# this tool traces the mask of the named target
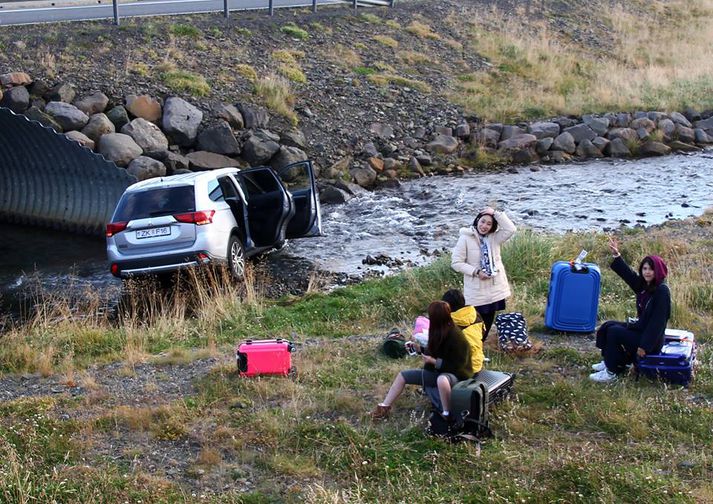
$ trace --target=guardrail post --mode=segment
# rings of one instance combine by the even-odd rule
[[[392,8],[395,6],[396,0],[390,0],[389,3],[389,7]]]
[[[272,16],[274,15],[274,9],[273,0],[269,0],[269,15]]]
[[[317,0],[312,0],[312,11],[313,13],[317,11]]]
[[[228,4],[228,0],[224,0],[224,4],[223,9],[224,18],[229,18],[229,11]]]
[[[119,26],[120,22],[119,20],[118,5],[118,0],[113,0],[113,7],[114,25]]]
[[[358,1],[356,0],[352,0],[353,8],[356,12],[358,8]]]

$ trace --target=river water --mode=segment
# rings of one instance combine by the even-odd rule
[[[519,167],[512,172],[429,177],[403,183],[400,188],[369,192],[342,205],[326,205],[322,207],[324,238],[293,241],[281,251],[268,258],[278,270],[281,262],[302,258],[313,262],[320,270],[360,276],[370,271],[394,271],[407,266],[425,264],[433,258],[434,251],[453,248],[460,227],[470,225],[478,209],[490,204],[506,211],[518,226],[557,232],[572,230],[609,230],[620,226],[651,225],[701,214],[708,207],[713,206],[713,151],[629,161],[608,160],[556,166]],[[17,225],[0,224],[0,310],[6,310],[23,293],[39,288],[47,290],[88,287],[95,291],[118,292],[120,283],[109,274],[103,240]],[[386,265],[366,265],[362,262],[368,255],[389,257]]]

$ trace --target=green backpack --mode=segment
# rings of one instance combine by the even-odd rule
[[[406,356],[408,352],[405,347],[406,339],[401,333],[398,328],[393,328],[387,335],[384,340],[382,346],[382,352],[387,356],[394,359],[402,358]]]

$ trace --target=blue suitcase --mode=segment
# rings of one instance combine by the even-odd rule
[[[592,263],[571,264],[565,261],[557,261],[552,266],[547,304],[545,312],[545,326],[555,330],[577,332],[593,332],[596,326],[599,300],[601,275],[598,266]]]
[[[693,377],[696,358],[696,348],[694,334],[687,331],[672,329],[667,329],[665,333],[665,343],[660,353],[647,355],[634,363],[638,375],[642,375],[654,378],[660,378],[674,384],[688,386]]]

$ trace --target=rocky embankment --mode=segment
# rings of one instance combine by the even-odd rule
[[[21,71],[0,75],[2,88],[1,105],[40,123],[101,154],[141,180],[189,171],[235,166],[269,165],[276,168],[309,158],[307,138],[301,130],[293,127],[271,131],[271,116],[265,108],[248,103],[222,104],[213,121],[197,106],[178,96],[158,97],[128,94],[117,102],[98,90],[78,90],[69,82],[49,83]],[[502,162],[523,164],[543,162],[552,163],[604,157],[659,156],[675,151],[692,151],[713,143],[713,114],[687,110],[682,113],[657,111],[564,117],[514,125],[481,122],[476,118],[463,117],[455,123],[434,127],[414,126],[408,135],[397,137],[390,123],[372,123],[369,129],[339,161],[319,170],[323,199],[327,201],[345,201],[357,192],[355,185],[368,188],[404,177],[424,176],[434,172],[449,173],[472,169],[486,153]]]

